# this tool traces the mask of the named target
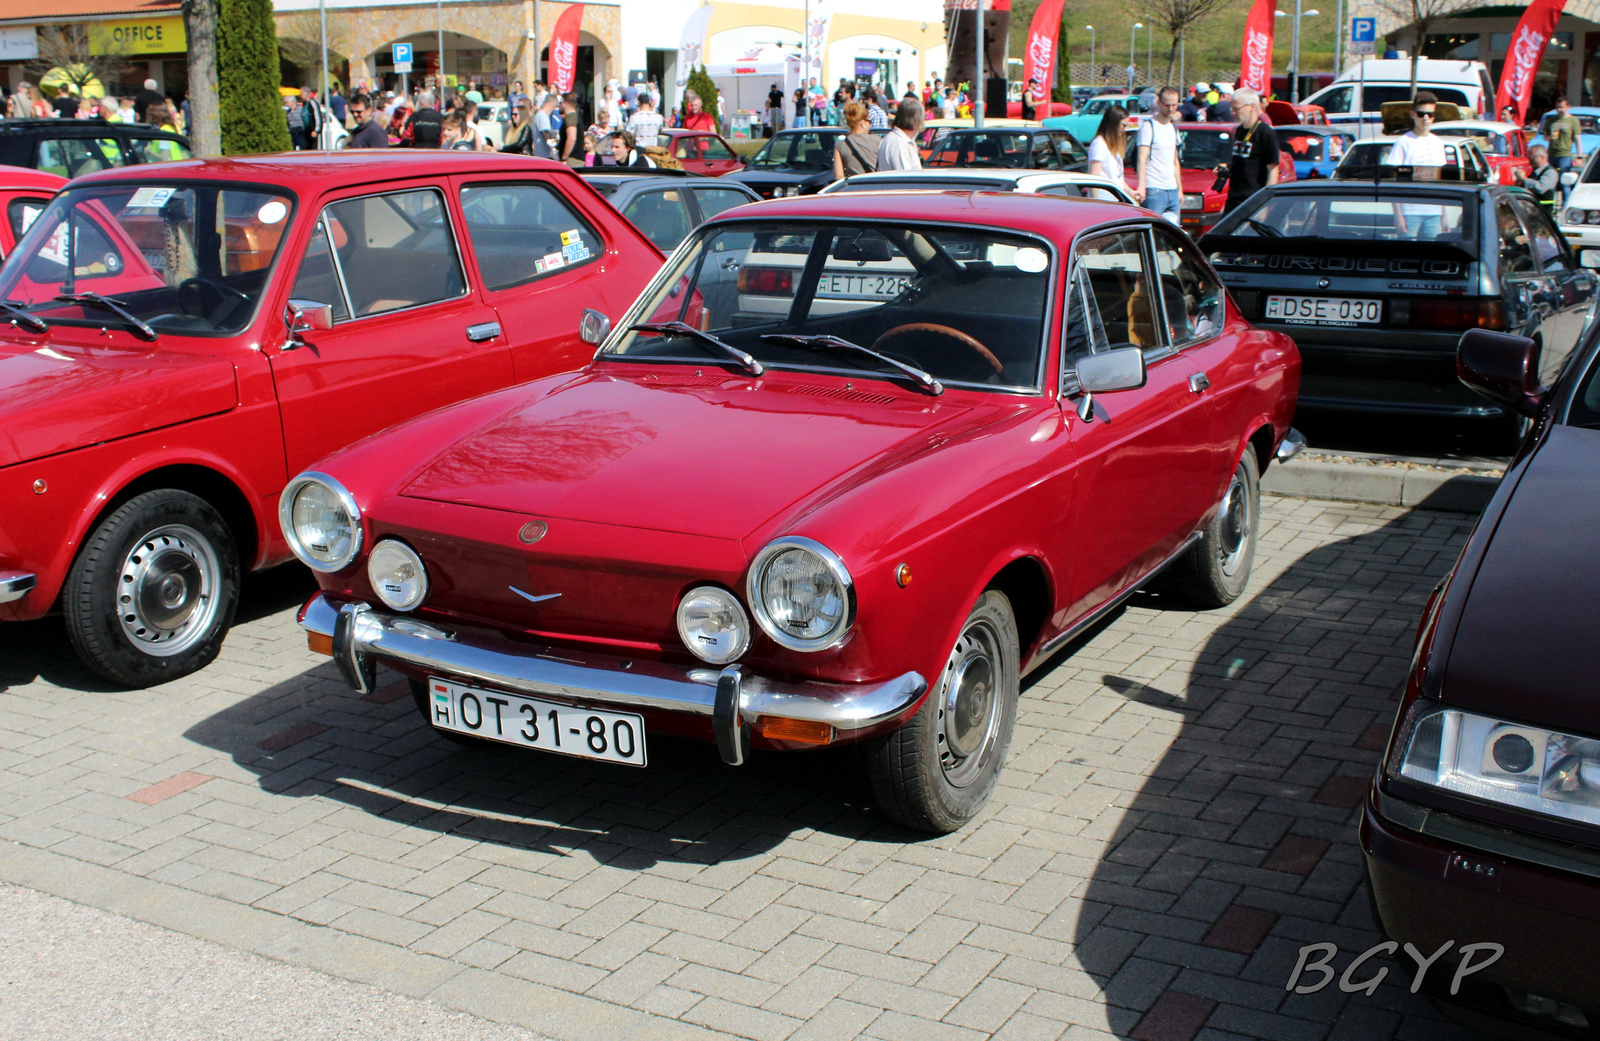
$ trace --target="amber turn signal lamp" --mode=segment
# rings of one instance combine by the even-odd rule
[[[768,739],[808,744],[823,745],[831,743],[834,735],[832,726],[825,723],[779,717],[763,716],[760,723],[762,736]]]
[[[332,656],[333,652],[333,639],[331,635],[314,632],[308,632],[308,649],[314,653]]]
[[[895,577],[898,585],[903,588],[909,585],[912,579],[912,573],[909,565],[902,563],[896,568]]]

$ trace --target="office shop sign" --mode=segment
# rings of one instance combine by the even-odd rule
[[[121,19],[89,23],[90,51],[94,54],[125,54],[129,55],[183,53],[187,51],[187,38],[182,16]]]

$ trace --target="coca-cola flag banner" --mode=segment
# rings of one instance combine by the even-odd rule
[[[685,86],[694,67],[704,64],[704,50],[708,28],[714,12],[713,5],[705,4],[695,10],[688,18],[681,34],[676,67],[676,84],[680,87]]]
[[[1044,0],[1037,9],[1029,28],[1024,59],[1024,84],[1035,79],[1048,90],[1054,83],[1059,33],[1064,0]]]
[[[1274,18],[1276,7],[1275,0],[1255,0],[1245,26],[1243,40],[1239,86],[1254,89],[1266,100],[1271,91],[1271,79],[1273,48]]]
[[[1493,117],[1498,120],[1507,105],[1515,109],[1515,122],[1520,125],[1524,120],[1531,97],[1535,76],[1563,10],[1565,0],[1535,0],[1526,10],[1512,35],[1496,96]]]
[[[549,46],[549,72],[551,88],[558,93],[566,93],[572,91],[575,84],[578,40],[584,5],[576,4],[567,8],[560,16],[555,25]]]

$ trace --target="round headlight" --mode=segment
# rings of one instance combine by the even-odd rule
[[[346,567],[358,554],[362,538],[359,509],[349,491],[333,478],[321,473],[307,472],[292,480],[280,497],[280,524],[290,548],[297,558],[315,570],[333,572]]]
[[[676,613],[677,628],[684,645],[701,659],[714,664],[726,664],[739,658],[748,649],[751,636],[750,622],[744,609],[734,594],[718,587],[702,586],[690,590],[681,600]]]
[[[427,596],[429,585],[426,569],[419,555],[409,546],[395,539],[384,539],[375,544],[368,561],[368,576],[374,592],[383,603],[397,611],[409,611],[417,607]]]
[[[761,551],[752,563],[747,582],[747,593],[757,621],[765,633],[781,646],[798,651],[823,651],[839,644],[854,621],[855,601],[853,582],[840,557],[813,540],[792,536],[776,540]]]
[[[1600,210],[1589,210],[1587,213],[1587,223],[1592,225],[1596,224],[1600,224]]]
[[[1566,223],[1571,224],[1584,224],[1586,219],[1586,214],[1584,210],[1577,208],[1572,208],[1566,211],[1565,216]]]

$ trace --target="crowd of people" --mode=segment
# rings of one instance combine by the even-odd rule
[[[84,97],[78,85],[61,82],[50,92],[27,82],[20,83],[4,98],[3,113],[9,119],[48,118],[95,120],[110,123],[142,124],[175,133],[184,133],[189,119],[188,101],[176,104],[159,90],[156,80],[146,79],[140,92],[120,96]]]

